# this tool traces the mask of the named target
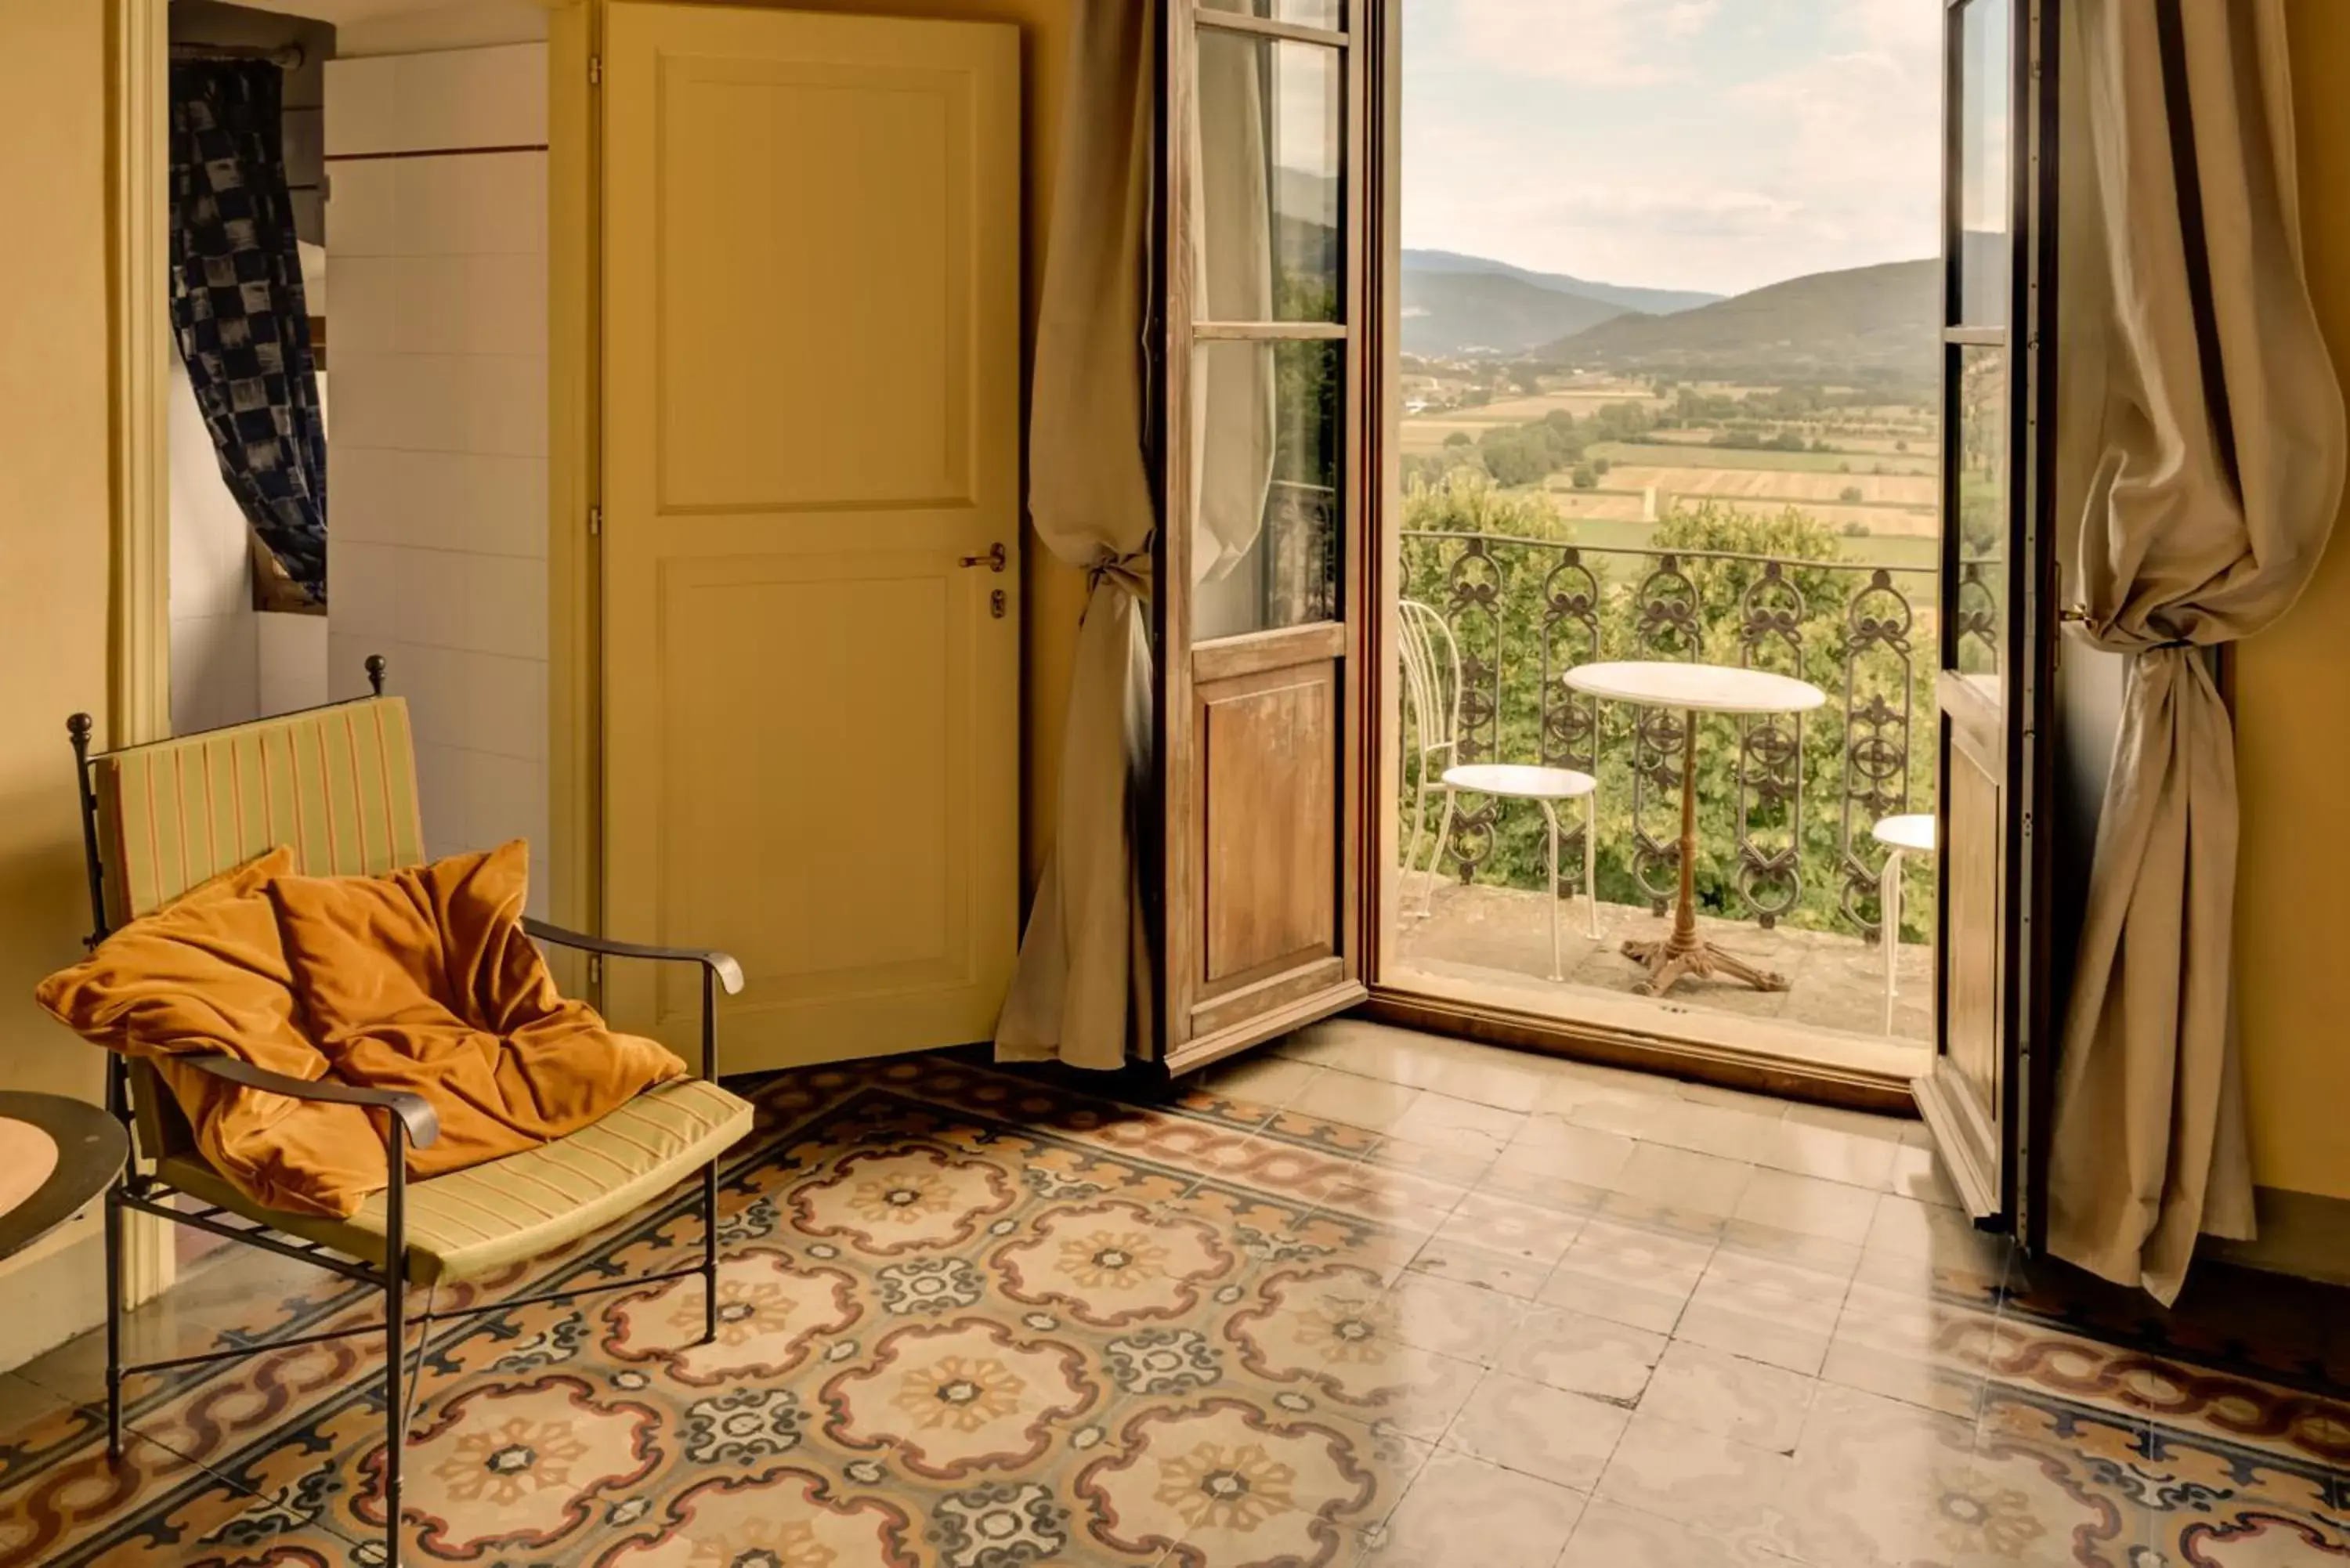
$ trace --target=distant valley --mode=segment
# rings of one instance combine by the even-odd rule
[[[1541,364],[1727,379],[1776,379],[1854,375],[1931,376],[1938,339],[1939,264],[1932,258],[1809,275],[1731,296],[1599,283],[1444,251],[1406,250],[1402,258],[1402,351],[1425,358],[1530,358]]]

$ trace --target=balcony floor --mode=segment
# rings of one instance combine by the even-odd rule
[[[1645,971],[1618,950],[1626,940],[1652,940],[1668,932],[1670,921],[1642,908],[1601,904],[1597,941],[1586,935],[1585,906],[1579,898],[1561,906],[1562,982],[1550,981],[1547,902],[1539,892],[1447,882],[1438,884],[1430,919],[1407,918],[1390,951],[1389,981],[1406,985],[1434,981],[1448,994],[1505,1007],[1595,1022],[1627,1023],[1653,1031],[1702,1034],[1802,1058],[1867,1061],[1915,1075],[1928,1066],[1933,1026],[1933,950],[1923,944],[1904,944],[1897,958],[1898,989],[1892,1037],[1885,1034],[1881,951],[1857,936],[1700,916],[1701,934],[1729,951],[1788,976],[1789,990],[1767,993],[1728,981],[1681,981],[1663,1000],[1637,997],[1632,990]],[[1401,880],[1404,908],[1416,911],[1423,881],[1417,875]]]

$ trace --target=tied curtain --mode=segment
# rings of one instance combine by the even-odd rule
[[[170,272],[174,336],[226,483],[262,543],[310,604],[323,605],[326,595],[326,451],[306,298],[281,138],[282,72],[265,61],[177,62],[170,74]]]
[[[2345,408],[2303,275],[2286,39],[2281,0],[2082,0],[2075,17],[2091,167],[2065,172],[2069,199],[2095,203],[2089,254],[2066,256],[2067,310],[2087,313],[2074,343],[2095,362],[2070,367],[2102,389],[2092,402],[2094,463],[2075,541],[2089,640],[2128,658],[2125,706],[2100,823],[2058,1077],[2051,1173],[2050,1247],[2057,1255],[2105,1277],[2174,1301],[2199,1233],[2242,1239],[2253,1234],[2252,1182],[2230,989],[2238,809],[2231,721],[2210,670],[2209,649],[2262,630],[2289,609],[2320,560],[2342,493],[2345,462]]]
[[[1068,701],[1054,846],[1038,886],[995,1041],[998,1058],[1112,1070],[1151,1051],[1154,1011],[1136,807],[1148,797],[1152,735],[1151,659],[1147,621],[1157,503],[1146,448],[1153,402],[1147,397],[1145,337],[1155,157],[1156,8],[1129,0],[1078,0],[1035,344],[1031,401],[1029,510],[1037,536],[1060,558],[1087,570],[1089,587]]]

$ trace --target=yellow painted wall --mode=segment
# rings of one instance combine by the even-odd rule
[[[1070,36],[1070,0],[771,0],[777,9],[1014,22],[1023,32],[1024,176],[1023,404],[1045,257],[1063,83]],[[1084,574],[1050,555],[1030,532],[1025,543],[1024,655],[1024,887],[1033,888],[1053,835],[1066,703],[1077,628],[1085,599]]]
[[[39,977],[74,960],[89,919],[64,718],[74,710],[105,713],[109,596],[109,398],[104,16],[99,0],[63,5],[0,5],[0,98],[16,116],[0,141],[0,185],[39,219],[37,243],[0,245],[0,297],[11,302],[0,339],[0,1087],[100,1097],[101,1054],[39,1013],[30,995]],[[96,1321],[100,1258],[86,1239],[33,1251],[0,1267],[0,1368]]]
[[[41,219],[39,243],[0,246],[0,297],[11,302],[0,353],[0,1085],[97,1095],[99,1054],[36,1012],[30,992],[40,976],[75,959],[89,919],[64,718],[77,709],[104,714],[109,602],[109,415],[104,5],[0,5],[0,100],[13,107],[15,130],[0,139],[0,185]]]
[[[2242,645],[2236,668],[2242,832],[2237,929],[2240,1012],[2257,1180],[2264,1186],[2350,1200],[2350,824],[2344,812],[2350,800],[2350,507],[2304,598],[2279,626]],[[2306,261],[2316,306],[2341,377],[2350,386],[2350,7],[2335,0],[2292,0],[2289,15]]]

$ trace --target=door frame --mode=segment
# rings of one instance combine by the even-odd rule
[[[2012,0],[2009,172],[2010,307],[2003,340],[2008,361],[2007,519],[2011,550],[2001,667],[2008,682],[1998,718],[2003,836],[1999,1001],[2001,1079],[1996,1127],[1984,1130],[1964,1093],[1939,1072],[1941,1043],[1947,1038],[1947,990],[1937,984],[1937,1069],[1917,1084],[1918,1101],[1951,1178],[1980,1227],[2012,1234],[2031,1252],[2044,1243],[2047,1140],[2064,1001],[2056,988],[2054,836],[2041,825],[2055,823],[2056,666],[2061,642],[2055,468],[2057,408],[2056,334],[2048,325],[2057,303],[2061,5],[2054,0]],[[1957,185],[1946,179],[1944,290],[1956,291],[1961,229]],[[1939,844],[1948,846],[1951,737],[1944,736],[1937,806]],[[1945,368],[1946,508],[1955,510],[1959,479],[1948,464],[1952,376]],[[1955,105],[1944,105],[1945,171],[1959,161],[1960,114]],[[1946,49],[1957,49],[1966,0],[1945,0]],[[1942,337],[1946,358],[1963,338],[1946,296]],[[1938,949],[1948,950],[1947,896],[1937,909]],[[1946,529],[1945,577],[1954,570],[1957,544]],[[1937,728],[1951,725],[1945,709]]]
[[[1426,993],[1380,979],[1388,939],[1384,916],[1397,882],[1383,803],[1400,722],[1396,684],[1387,666],[1395,646],[1388,591],[1399,569],[1399,543],[1389,504],[1399,470],[1391,433],[1398,412],[1396,348],[1399,341],[1400,275],[1389,261],[1400,244],[1401,0],[1359,0],[1371,36],[1363,48],[1372,105],[1361,187],[1373,208],[1366,267],[1368,410],[1361,435],[1367,491],[1363,524],[1364,591],[1375,618],[1360,678],[1364,730],[1378,748],[1364,761],[1357,847],[1364,869],[1357,942],[1369,996],[1358,1012],[1368,1019],[1563,1058],[1655,1073],[1785,1098],[1909,1117],[1919,1114],[1910,1078],[1897,1073],[1794,1060],[1783,1054],[1685,1038],[1669,1031],[1580,1021]],[[2033,615],[2054,616],[2053,533],[2043,519],[2035,535],[2033,572],[2018,576],[2019,603],[2028,597]],[[2032,432],[2011,446],[2019,464],[2029,451],[2048,472],[2052,470],[2054,375],[2043,389],[2047,410],[2016,409],[2019,433],[2030,417]],[[2045,916],[2048,877],[2035,870],[2032,904],[2013,906],[2029,922],[2027,952],[2034,973],[2044,975],[2051,929]],[[2033,98],[2033,136],[2045,144],[2041,172],[2052,190],[2055,174],[2053,90]],[[2049,1039],[2051,1022],[2061,1023],[2061,999],[2035,985],[2026,1004],[2027,1041]],[[2042,1051],[2028,1076],[2034,1082],[2021,1114],[2044,1114],[2047,1051]],[[2038,14],[2043,58],[2054,72],[2054,6],[2020,0]],[[2054,257],[2050,253],[2036,281],[2047,299],[2054,298]],[[2025,218],[2022,172],[2032,165],[2018,147],[2017,217]],[[2045,777],[2029,798],[2034,820],[2045,815]],[[2022,1157],[2028,1168],[2044,1168],[2045,1153],[2027,1142]],[[2024,104],[2029,69],[2020,65],[2016,103]],[[2053,648],[2053,621],[2041,649]]]
[[[600,269],[601,94],[597,88],[605,16],[603,0],[563,0],[548,17],[548,445],[547,591],[548,595],[548,836],[550,919],[580,931],[603,933],[601,593],[601,273]],[[570,968],[556,971],[567,992],[603,1005],[601,967],[566,953]]]
[[[169,337],[168,251],[169,0],[108,0],[105,13],[109,452],[108,690],[104,735],[109,748],[162,739],[170,735],[170,514],[168,479]],[[122,1283],[125,1307],[159,1295],[176,1277],[174,1226],[136,1212],[125,1216]]]

